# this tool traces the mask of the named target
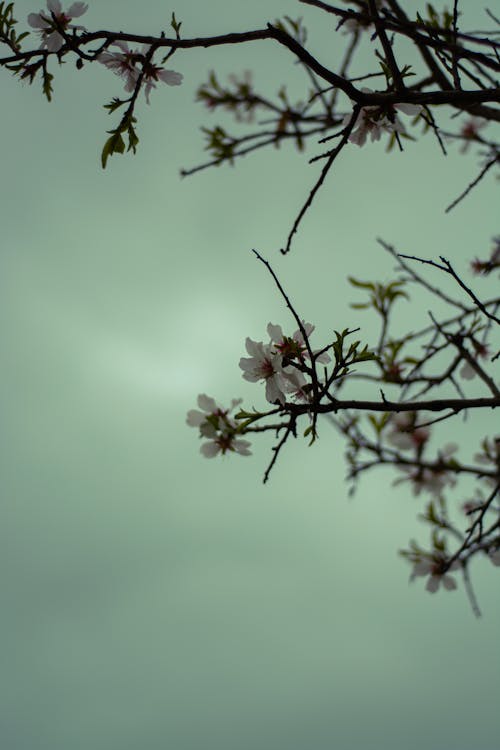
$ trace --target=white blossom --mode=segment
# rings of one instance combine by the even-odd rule
[[[284,335],[281,326],[269,323],[267,327],[268,334],[277,351],[283,356],[289,359],[296,358],[300,360],[304,358],[309,358],[309,356],[303,334],[300,329],[296,330],[292,336],[288,337]],[[301,321],[308,341],[315,328],[312,324]],[[330,363],[330,356],[324,352],[316,357],[315,361],[325,364]],[[313,351],[313,357],[317,352]]]
[[[441,585],[447,590],[453,590],[457,588],[457,584],[452,576],[448,574],[447,570],[454,570],[458,568],[460,564],[458,561],[454,561],[448,568],[445,560],[437,557],[416,561],[410,577],[411,582],[416,577],[425,576],[429,576],[425,589],[431,593],[435,593]]]
[[[456,484],[456,478],[445,469],[438,468],[418,467],[404,467],[403,472],[407,475],[397,479],[392,484],[397,485],[403,482],[410,481],[412,485],[412,489],[414,496],[419,496],[422,491],[427,491],[435,497],[439,497],[447,486],[454,487]]]
[[[138,75],[138,70],[135,65],[134,59],[135,53],[129,49],[128,44],[122,41],[116,41],[113,44],[120,48],[121,52],[115,52],[105,51],[100,54],[97,59],[125,81],[125,90],[130,93],[134,90]]]
[[[148,104],[151,91],[156,88],[157,82],[161,81],[168,85],[174,86],[182,83],[183,75],[173,70],[166,70],[160,66],[155,65],[152,61],[146,59],[151,46],[145,45],[139,50],[130,50],[125,42],[118,41],[113,44],[120,48],[121,52],[115,52],[105,51],[99,55],[98,60],[125,81],[125,89],[128,93],[133,91],[142,72],[143,76],[145,97]]]
[[[390,133],[394,132],[404,134],[406,130],[402,122],[398,117],[396,112],[399,111],[405,115],[414,116],[421,113],[422,109],[421,105],[416,105],[408,103],[402,103],[384,107],[373,105],[362,107],[356,119],[352,130],[349,137],[349,141],[359,146],[363,146],[366,142],[369,134],[371,141],[378,141],[384,132]],[[352,114],[350,113],[343,118],[342,126],[346,127],[352,118]],[[367,93],[375,93],[371,90],[365,87],[361,91]]]
[[[65,39],[58,30],[58,26],[65,32],[70,29],[85,31],[85,27],[71,23],[72,19],[79,17],[87,11],[88,5],[82,2],[75,2],[71,4],[67,11],[63,11],[60,0],[47,0],[48,13],[42,9],[39,13],[30,13],[27,18],[29,25],[37,30],[41,37],[42,42],[39,49],[46,48],[51,52],[58,51],[65,43]]]
[[[430,431],[428,427],[420,427],[414,428],[416,417],[415,412],[401,412],[394,416],[391,420],[392,429],[388,432],[387,437],[388,442],[401,450],[405,450],[413,448],[418,448],[429,439]]]
[[[216,403],[214,399],[204,394],[200,394],[197,400],[200,410],[189,410],[186,419],[188,426],[199,427],[200,437],[208,438],[208,442],[202,443],[200,450],[203,455],[208,458],[214,457],[220,453],[235,452],[245,456],[251,455],[250,442],[236,437],[237,424],[228,416],[230,412],[241,403],[242,399],[232,399],[230,409],[225,409]]]
[[[241,455],[246,456],[251,455],[250,447],[251,443],[248,441],[235,438],[234,435],[228,434],[223,434],[215,437],[210,441],[202,444],[200,448],[201,453],[207,458],[211,458],[216,456],[220,453],[225,454],[229,451],[238,453]]]
[[[245,344],[247,352],[251,357],[240,359],[239,366],[243,371],[243,378],[251,382],[255,382],[264,381],[266,389],[266,398],[270,403],[274,403],[278,402],[283,405],[285,403],[286,379],[281,362],[282,358],[275,350],[271,344],[265,345],[261,342],[256,342],[247,337]]]

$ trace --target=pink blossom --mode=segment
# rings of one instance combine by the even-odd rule
[[[431,467],[407,467],[402,470],[408,475],[403,478],[395,480],[394,485],[398,484],[404,481],[410,481],[412,485],[413,494],[418,497],[423,490],[429,492],[435,497],[439,497],[447,486],[452,487],[456,486],[456,479],[454,475],[446,469],[446,461],[456,451],[458,446],[453,443],[448,443],[438,452],[438,459],[435,465]]]
[[[121,52],[116,52],[104,51],[98,56],[98,60],[117,75],[125,80],[125,90],[130,93],[134,90],[138,75],[138,70],[136,67],[136,56],[134,52],[130,50],[126,42],[116,41],[113,44],[121,49]]]
[[[128,93],[133,91],[142,72],[143,76],[145,97],[148,104],[151,91],[156,88],[157,82],[161,81],[172,86],[182,84],[183,75],[173,70],[166,70],[146,59],[150,48],[148,45],[144,45],[141,50],[130,50],[126,43],[118,41],[113,44],[120,48],[122,52],[113,52],[105,51],[99,55],[98,60],[125,81],[125,89]]]
[[[416,412],[400,412],[391,419],[392,428],[387,435],[388,442],[401,450],[405,450],[413,448],[418,449],[429,439],[430,431],[428,427],[414,427],[416,419]]]
[[[396,112],[399,111],[406,115],[414,116],[420,114],[422,110],[421,106],[408,103],[402,103],[389,106],[385,108],[371,105],[361,108],[349,137],[349,141],[359,146],[363,146],[366,142],[368,135],[370,135],[371,141],[378,141],[384,132],[392,133],[393,132],[404,134],[406,130],[402,122],[398,117]],[[352,118],[352,114],[349,114],[344,117],[342,124],[345,128]],[[375,93],[370,89],[364,87],[361,92],[368,93]]]
[[[48,13],[42,10],[38,13],[30,13],[27,18],[29,25],[37,30],[41,37],[42,41],[39,49],[46,48],[51,52],[57,51],[64,46],[65,40],[57,28],[67,31],[69,29],[85,31],[85,27],[78,25],[71,24],[72,19],[79,17],[87,11],[88,5],[82,2],[75,2],[71,4],[67,11],[63,12],[60,0],[47,0]]]
[[[292,336],[288,337],[284,335],[281,326],[269,323],[267,327],[268,334],[277,351],[286,359],[293,360],[293,359],[302,360],[309,357],[304,337],[300,329],[296,330]],[[306,335],[308,341],[315,328],[312,324],[302,321],[303,328]],[[330,356],[324,352],[315,358],[315,361],[326,364],[330,362]],[[317,353],[313,351],[313,356]]]
[[[243,378],[251,382],[257,382],[261,381],[265,382],[266,390],[266,398],[270,403],[274,403],[278,402],[283,405],[286,399],[285,396],[286,387],[285,376],[281,362],[282,358],[275,350],[271,344],[265,345],[261,342],[254,341],[247,337],[245,344],[247,352],[251,357],[240,359],[239,365],[243,372]]]
[[[454,561],[449,568],[445,559],[437,556],[415,562],[410,578],[411,581],[416,577],[425,576],[429,576],[425,589],[431,593],[435,593],[441,585],[447,590],[454,590],[457,586],[454,578],[447,573],[448,570],[456,570],[460,565],[459,560]]]
[[[250,442],[237,437],[237,425],[229,416],[230,412],[241,403],[241,399],[232,399],[230,409],[225,409],[216,403],[214,399],[204,394],[200,394],[197,400],[200,410],[189,410],[186,421],[189,426],[198,427],[200,432],[200,437],[209,438],[208,442],[202,443],[200,450],[203,455],[208,458],[214,457],[220,453],[224,455],[228,452],[235,452],[245,456],[251,455]]]

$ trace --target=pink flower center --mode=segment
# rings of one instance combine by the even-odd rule
[[[223,455],[229,450],[232,450],[232,442],[233,438],[229,435],[220,435],[216,442],[220,448]]]
[[[271,378],[275,374],[275,370],[272,363],[270,359],[266,358],[260,363],[260,367],[258,368],[258,372],[262,378],[267,379]]]

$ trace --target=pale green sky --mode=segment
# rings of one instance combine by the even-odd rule
[[[469,258],[488,252],[499,207],[492,179],[487,180],[450,216],[443,209],[476,174],[476,160],[452,154],[445,160],[432,138],[387,157],[381,143],[345,152],[303,225],[292,253],[284,260],[277,252],[317,171],[290,147],[251,156],[235,167],[208,171],[181,181],[177,171],[205,159],[199,126],[214,119],[193,102],[196,89],[211,67],[224,74],[251,69],[269,94],[290,79],[299,97],[303,78],[286,51],[264,42],[254,45],[177,53],[170,66],[185,75],[182,87],[161,87],[138,109],[141,143],[136,157],[113,157],[104,173],[98,161],[106,130],[114,124],[101,105],[123,92],[119,79],[97,64],[78,73],[71,63],[56,71],[54,102],[47,105],[36,83],[30,88],[2,72],[2,229],[0,319],[2,450],[0,454],[2,630],[0,733],[5,750],[414,750],[491,750],[497,740],[500,679],[498,569],[479,560],[472,570],[484,617],[475,621],[462,590],[431,597],[419,581],[408,587],[409,569],[396,554],[414,536],[427,543],[427,529],[414,519],[422,507],[404,487],[391,488],[393,474],[382,471],[364,479],[354,500],[346,499],[342,440],[324,425],[317,445],[291,444],[265,487],[260,480],[270,456],[270,440],[255,445],[252,459],[202,460],[195,432],[185,426],[185,414],[202,391],[222,401],[245,395],[248,405],[265,406],[262,390],[242,380],[238,364],[246,336],[263,339],[268,321],[295,328],[265,271],[249,252],[254,246],[271,259],[303,318],[317,324],[317,346],[334,328],[361,325],[369,341],[370,317],[348,309],[352,296],[346,275],[390,279],[392,265],[374,242],[379,235],[402,250],[428,257],[444,253],[466,274]],[[94,1],[82,20],[90,29],[109,28],[156,33],[175,11],[189,37],[259,27],[283,13],[310,18],[310,45],[327,65],[340,43],[320,14],[289,0],[255,0],[251,3],[185,1],[174,7],[160,2]],[[494,423],[488,414],[450,428],[468,452]],[[401,305],[401,325],[425,324],[430,298]],[[476,2],[460,3],[473,23],[487,23]],[[40,8],[24,0],[15,4],[19,20]]]

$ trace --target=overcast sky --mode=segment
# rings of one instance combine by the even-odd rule
[[[261,340],[268,321],[296,330],[268,275],[249,250],[255,246],[273,263],[302,317],[316,324],[317,347],[335,330],[359,325],[369,344],[373,325],[368,314],[348,308],[353,296],[345,276],[389,280],[394,265],[375,242],[378,235],[409,254],[449,257],[465,275],[472,256],[488,254],[499,203],[490,177],[451,215],[443,209],[476,174],[476,162],[453,149],[446,160],[432,137],[387,156],[383,143],[345,150],[302,226],[291,254],[283,259],[278,251],[318,170],[306,164],[316,146],[299,155],[290,144],[181,181],[178,170],[206,160],[200,126],[217,121],[193,101],[196,90],[212,68],[224,76],[252,69],[255,82],[271,95],[288,80],[295,98],[304,97],[309,85],[286,51],[268,41],[245,46],[178,52],[169,65],[184,75],[182,87],[160,87],[138,105],[138,155],[112,158],[104,173],[98,160],[107,132],[119,119],[101,106],[122,93],[121,80],[97,63],[77,72],[72,61],[55,72],[53,103],[47,104],[36,81],[30,88],[2,70],[2,234],[0,294],[1,503],[2,610],[1,743],[7,750],[380,750],[491,750],[498,739],[498,699],[500,683],[498,569],[481,560],[471,567],[484,617],[476,621],[462,590],[430,596],[420,580],[408,586],[409,568],[396,554],[413,537],[428,543],[428,530],[415,519],[423,505],[404,486],[392,487],[393,473],[380,470],[362,481],[355,499],[347,498],[342,440],[325,424],[314,448],[298,440],[282,456],[267,485],[261,483],[273,441],[254,443],[252,458],[202,459],[196,432],[185,425],[185,415],[203,391],[223,402],[242,395],[248,406],[264,407],[263,389],[243,381],[238,366],[246,336]],[[284,13],[309,19],[309,45],[327,66],[346,42],[320,12],[287,0],[217,1],[185,0],[175,7],[158,1],[100,0],[80,20],[88,27],[159,33],[175,11],[186,37],[259,28]],[[488,414],[439,432],[434,440],[459,439],[467,454],[495,424]],[[400,306],[400,326],[425,325],[432,298],[417,295]],[[478,3],[463,1],[464,27],[488,25]],[[15,3],[18,20],[39,9],[25,0]],[[456,491],[457,506],[466,498],[466,489]],[[367,52],[364,71],[375,65]]]

